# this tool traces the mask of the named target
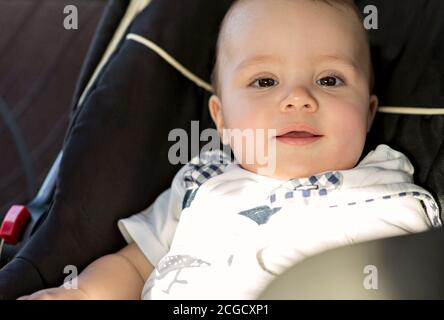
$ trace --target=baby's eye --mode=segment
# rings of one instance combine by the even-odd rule
[[[323,86],[333,86],[331,87],[337,86],[341,86],[345,84],[344,81],[337,76],[333,75],[329,76],[327,76],[317,80],[317,84]]]
[[[262,78],[254,81],[251,85],[251,86],[255,87],[264,88],[271,87],[277,85],[278,83],[277,81],[271,78]]]

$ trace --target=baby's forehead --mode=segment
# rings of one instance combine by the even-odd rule
[[[351,8],[338,4],[330,4],[330,0],[237,0],[230,9],[223,21],[219,36],[219,51],[228,51],[231,49],[242,49],[246,46],[252,44],[244,41],[258,36],[259,33],[267,34],[270,41],[281,34],[294,35],[296,40],[298,35],[312,36],[315,29],[319,27],[319,23],[324,25],[328,23],[328,29],[339,29],[339,24],[345,29],[343,34],[338,34],[339,37],[343,36],[345,32],[353,38],[365,39],[364,43],[367,42],[366,34],[359,16]],[[322,16],[322,20],[310,19],[318,16]],[[293,22],[302,21],[299,25]],[[268,44],[264,43],[262,45],[266,46]],[[361,41],[353,41],[358,43]],[[296,25],[297,27],[291,28]],[[241,41],[235,41],[241,39]]]
[[[292,48],[296,50],[313,49],[319,53],[347,58],[358,64],[364,64],[369,60],[368,41],[360,19],[352,9],[344,6],[329,5],[320,0],[241,0],[231,8],[224,20],[219,38],[218,49],[218,56],[224,60],[237,60],[241,57],[255,53],[259,56],[266,52],[273,52],[284,55],[290,53]],[[314,45],[303,47],[309,42]],[[308,55],[311,50],[306,50]]]

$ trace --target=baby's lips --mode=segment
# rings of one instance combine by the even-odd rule
[[[295,123],[297,124],[290,125],[278,130],[277,131],[277,137],[287,135],[297,137],[298,135],[302,137],[313,136],[323,136],[318,131],[309,125],[304,123]]]
[[[313,137],[316,136],[312,134],[312,133],[304,131],[292,131],[278,137],[285,137],[302,138]]]

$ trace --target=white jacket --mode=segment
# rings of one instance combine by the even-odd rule
[[[132,217],[119,221],[119,227],[127,242],[135,241],[148,259],[156,268],[147,280],[141,297],[147,299],[254,299],[276,275],[282,273],[285,269],[307,257],[331,248],[369,240],[423,231],[433,227],[441,227],[438,207],[432,196],[424,189],[413,184],[413,166],[404,155],[383,144],[370,153],[353,169],[323,173],[309,178],[284,181],[262,176],[245,170],[238,165],[226,162],[227,156],[217,152],[211,152],[193,160],[179,171],[173,181],[171,188],[160,195],[153,205]]]

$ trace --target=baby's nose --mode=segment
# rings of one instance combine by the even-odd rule
[[[281,104],[281,108],[282,112],[287,112],[296,109],[305,111],[310,112],[315,112],[318,108],[318,104],[316,100],[309,91],[307,88],[299,87],[292,90],[283,100]]]

